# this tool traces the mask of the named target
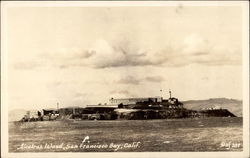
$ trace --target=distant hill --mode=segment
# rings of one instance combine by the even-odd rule
[[[18,121],[21,120],[26,113],[27,111],[23,109],[17,109],[9,111],[8,120],[10,122],[14,121]]]
[[[242,101],[234,99],[220,98],[211,98],[213,99],[201,100],[195,100],[183,101],[184,107],[188,109],[196,110],[200,110],[206,108],[216,107],[220,107],[224,109],[228,109],[230,112],[239,117],[242,117],[243,115],[243,108]]]

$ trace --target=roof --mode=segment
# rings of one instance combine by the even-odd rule
[[[89,108],[93,107],[98,108],[116,108],[119,106],[115,105],[88,105],[85,107]]]
[[[131,98],[112,98],[109,100],[117,100],[115,99],[120,100],[125,100],[129,99],[133,100],[142,99],[148,99],[159,98],[163,98],[160,96],[157,96],[153,97],[139,97],[135,98],[137,97]]]
[[[86,107],[74,106],[71,106],[67,107],[62,107],[58,109],[72,109],[75,108],[73,109],[80,108],[84,108]]]
[[[49,108],[47,109],[41,109],[44,110],[49,111],[53,111],[54,110],[55,111],[59,109]]]

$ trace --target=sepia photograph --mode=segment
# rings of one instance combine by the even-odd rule
[[[222,2],[217,1],[209,2],[185,2],[181,1],[171,2],[90,2],[67,2],[63,1],[33,2],[1,2],[1,136],[2,157],[54,157],[58,155],[62,157],[127,157],[178,157],[186,155],[185,157],[249,157],[249,25],[248,2]]]

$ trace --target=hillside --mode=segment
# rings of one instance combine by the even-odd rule
[[[242,117],[243,109],[242,101],[233,99],[221,98],[212,98],[214,99],[202,100],[195,100],[183,101],[184,107],[188,109],[196,110],[200,110],[206,108],[216,107],[220,107],[224,109],[227,109],[235,115],[239,117]]]

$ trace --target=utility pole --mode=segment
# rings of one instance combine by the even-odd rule
[[[57,101],[57,110],[59,110],[59,103]]]
[[[171,90],[169,88],[169,94],[171,99]]]

